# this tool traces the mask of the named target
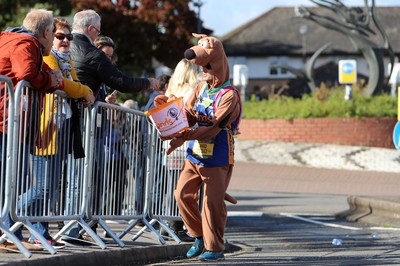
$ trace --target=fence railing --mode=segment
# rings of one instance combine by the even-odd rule
[[[15,159],[17,155],[15,147],[16,143],[14,140],[15,138],[14,129],[17,123],[14,115],[16,102],[14,92],[14,87],[12,82],[7,76],[0,76],[0,115],[1,139],[0,137],[1,151],[0,167],[1,171],[0,190],[0,199],[1,217],[0,228],[3,233],[1,240],[2,244],[7,239],[13,242],[26,257],[31,257],[31,253],[22,243],[9,226],[10,216],[10,208],[14,205],[13,200],[15,194],[13,180],[16,173],[15,164]]]
[[[166,224],[165,220],[180,220],[173,192],[185,156],[182,148],[177,150],[173,156],[167,157],[165,153],[165,144],[159,138],[157,131],[142,112],[115,105],[99,102],[92,107],[85,107],[80,101],[69,98],[62,91],[48,94],[33,90],[27,81],[23,81],[18,84],[15,93],[11,81],[0,76],[6,107],[2,111],[3,119],[1,179],[1,220],[7,222],[11,218],[15,223],[9,229],[1,223],[0,228],[5,233],[0,239],[3,243],[7,238],[14,242],[27,258],[32,255],[15,236],[22,227],[26,227],[34,238],[38,239],[52,255],[57,252],[46,240],[41,228],[50,222],[64,222],[64,227],[54,236],[55,240],[62,238],[73,238],[70,233],[75,232],[89,234],[102,249],[107,246],[96,233],[96,226],[100,225],[121,248],[125,245],[121,239],[141,220],[146,226],[131,239],[136,240],[146,229],[150,229],[164,245],[165,240],[153,226],[157,221],[177,242],[181,241]],[[128,225],[122,232],[115,232],[107,225],[106,220],[126,220]]]

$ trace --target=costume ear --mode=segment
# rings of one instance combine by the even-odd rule
[[[198,39],[203,38],[207,37],[207,35],[203,34],[192,33],[192,35],[196,38],[200,38]]]

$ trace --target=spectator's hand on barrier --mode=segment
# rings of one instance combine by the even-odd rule
[[[161,106],[162,105],[168,102],[169,97],[164,95],[159,95],[155,97],[154,102],[155,107]]]
[[[84,106],[88,107],[89,106],[93,105],[96,99],[94,95],[92,94],[94,93],[89,93],[88,96],[87,95],[84,99]]]
[[[179,138],[172,139],[169,144],[169,146],[167,150],[166,149],[166,154],[168,155],[174,151],[176,149],[184,144],[185,140],[183,138],[179,137]]]
[[[159,80],[158,80],[154,78],[148,78],[148,79],[150,82],[150,89],[153,89],[158,91],[160,88],[160,84]]]
[[[106,102],[110,104],[115,104],[117,99],[115,95],[109,94],[111,95],[107,95],[105,99]]]
[[[57,69],[58,70],[52,70],[49,72],[51,80],[51,87],[55,88],[59,88],[63,83],[63,78],[64,78],[61,71]]]

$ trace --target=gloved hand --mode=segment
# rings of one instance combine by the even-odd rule
[[[174,151],[174,150],[183,145],[185,141],[184,139],[180,137],[181,138],[176,138],[171,140],[169,144],[169,146],[166,152],[167,156],[168,155]]]

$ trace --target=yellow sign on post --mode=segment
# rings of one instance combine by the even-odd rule
[[[350,60],[339,60],[339,83],[342,84],[353,84],[357,82],[357,65],[356,60],[352,60],[348,59]]]

